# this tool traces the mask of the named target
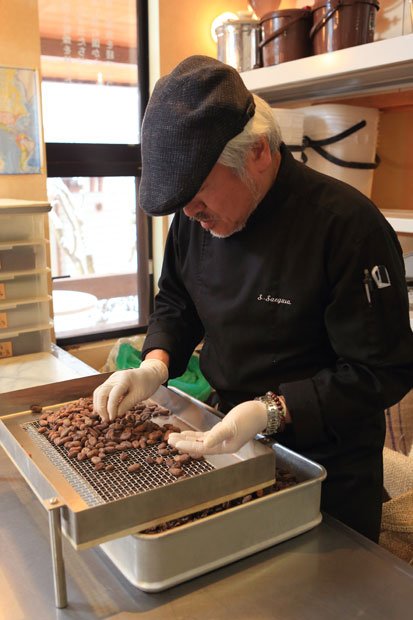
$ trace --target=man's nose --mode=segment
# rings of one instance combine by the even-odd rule
[[[183,209],[184,212],[187,217],[192,217],[196,214],[202,211],[203,206],[201,202],[198,200],[193,199],[193,200],[186,205]]]

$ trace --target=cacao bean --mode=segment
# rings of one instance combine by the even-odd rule
[[[134,473],[140,470],[141,468],[141,464],[137,463],[135,463],[130,465],[129,465],[127,469],[129,473]]]

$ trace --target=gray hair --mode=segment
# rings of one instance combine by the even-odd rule
[[[262,136],[266,137],[268,141],[271,153],[276,152],[279,148],[282,140],[280,128],[268,103],[258,96],[254,94],[254,101],[256,105],[255,114],[245,126],[242,132],[228,142],[222,152],[217,163],[230,167],[241,177],[244,175],[246,155]]]

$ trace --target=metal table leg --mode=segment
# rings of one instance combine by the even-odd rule
[[[63,557],[61,523],[61,516],[60,512],[61,508],[60,501],[56,498],[52,498],[49,502],[50,506],[48,511],[49,515],[49,521],[50,539],[52,556],[53,572],[55,596],[55,603],[57,608],[63,608],[67,606],[67,596],[65,572]]]

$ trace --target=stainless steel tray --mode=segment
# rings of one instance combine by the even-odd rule
[[[276,455],[277,466],[284,467],[296,476],[299,482],[296,486],[274,493],[227,510],[158,534],[137,534],[121,538],[101,545],[103,551],[128,580],[132,584],[142,590],[150,592],[160,591],[240,559],[300,534],[321,523],[320,503],[321,485],[327,474],[323,467],[278,444],[274,444],[273,449]]]
[[[63,449],[58,449],[32,427],[38,422],[33,412],[25,410],[0,418],[0,442],[39,498],[45,502],[53,498],[62,506],[63,531],[75,548],[83,548],[136,531],[170,518],[174,518],[269,485],[275,480],[275,456],[271,449],[257,441],[251,441],[236,454],[209,456],[204,463],[194,463],[186,478],[174,479],[167,471],[161,472],[145,464],[147,471],[141,475],[128,474],[125,465],[119,464],[115,473],[95,472],[91,463],[82,464],[67,458]],[[168,421],[184,429],[208,430],[217,422],[217,417],[199,402],[161,386],[151,399],[172,412],[170,418],[163,418],[162,422]],[[71,393],[76,380],[50,385],[49,390],[54,396],[54,403],[44,409],[53,409],[73,400],[63,398]],[[34,387],[27,391],[26,408],[39,401]],[[135,453],[134,460],[139,460],[143,451],[131,449],[130,454]],[[82,381],[83,396],[91,394]],[[0,410],[2,403],[8,395],[0,395]],[[69,384],[70,389],[66,392],[63,384]]]
[[[90,463],[84,468],[71,463],[64,453],[36,431],[37,416],[30,410],[34,404],[53,409],[88,395],[110,375],[102,374],[63,382],[0,394],[0,443],[48,512],[50,532],[56,607],[66,607],[67,599],[61,533],[65,534],[75,548],[92,546],[136,531],[171,518],[175,518],[272,484],[275,474],[275,454],[269,447],[253,440],[235,454],[210,456],[201,467],[194,466],[194,471],[186,471],[187,476],[174,481],[154,474],[148,487],[132,484],[131,474],[124,472],[123,478],[114,478],[106,472],[98,472],[98,481]],[[218,421],[213,410],[181,393],[161,386],[151,399],[172,412],[170,421],[183,429],[207,430]],[[102,490],[106,482],[116,493],[109,498]]]

